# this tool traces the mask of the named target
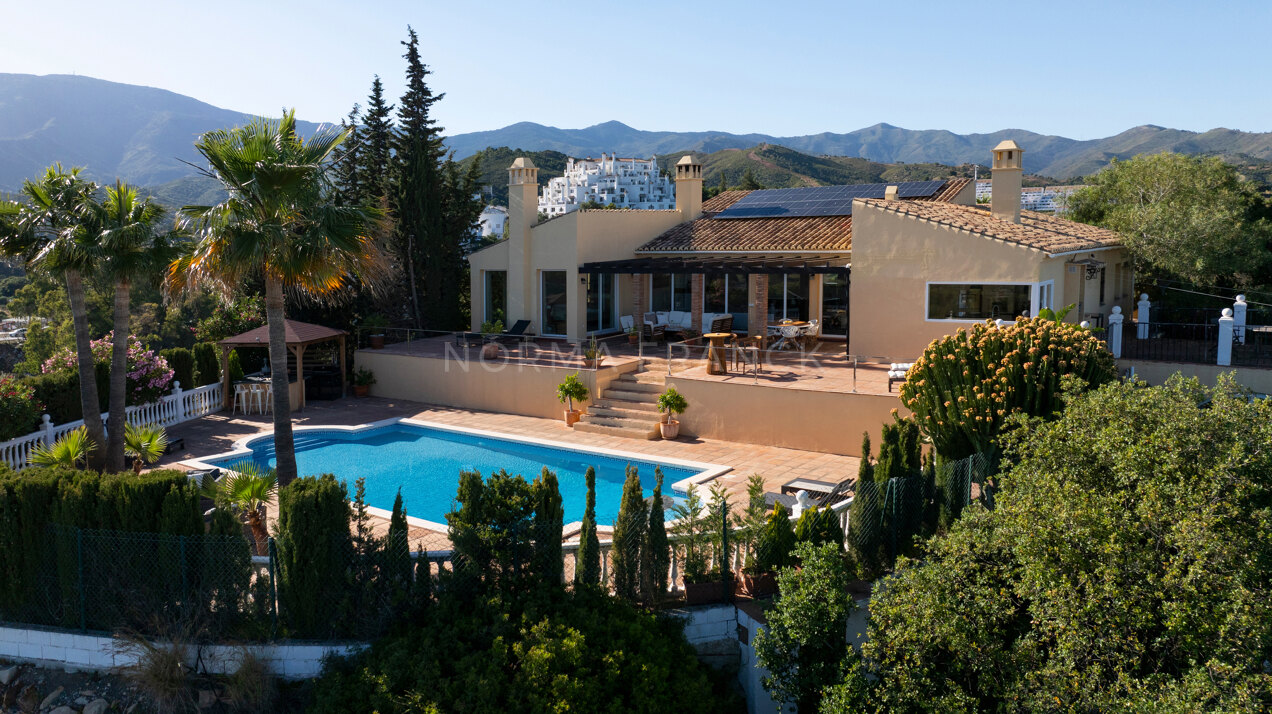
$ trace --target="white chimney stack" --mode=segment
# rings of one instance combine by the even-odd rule
[[[885,188],[884,200],[898,200],[898,187],[895,185],[890,185]]]
[[[995,217],[1014,223],[1020,223],[1020,215],[1022,180],[1022,160],[1023,150],[1013,140],[1005,140],[993,148],[991,212]]]

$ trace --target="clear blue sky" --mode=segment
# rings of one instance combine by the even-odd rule
[[[281,106],[295,106],[305,119],[334,122],[365,96],[373,74],[381,74],[392,97],[403,89],[400,41],[409,23],[419,31],[434,90],[448,93],[435,112],[449,133],[493,129],[522,120],[575,129],[612,119],[649,130],[718,130],[782,135],[848,131],[880,122],[916,129],[943,128],[962,133],[1016,128],[1090,139],[1148,123],[1195,131],[1221,126],[1250,131],[1272,131],[1272,81],[1265,66],[1272,18],[1270,2],[894,2],[847,2],[659,0],[616,2],[371,0],[366,2],[246,0],[106,3],[73,1],[9,4],[0,23],[0,71],[35,74],[72,73],[169,89],[222,107],[256,113],[277,113]]]

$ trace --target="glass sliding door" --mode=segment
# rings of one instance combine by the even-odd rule
[[[772,275],[769,280],[768,321],[774,323],[785,319],[806,322],[809,318],[809,277],[801,274],[788,274],[786,275]]]
[[[567,333],[567,271],[541,271],[541,326],[540,335],[563,336]]]
[[[507,300],[507,271],[485,271],[484,311],[483,320],[488,323],[503,322],[505,328],[510,327],[506,322]]]
[[[734,331],[742,332],[747,330],[749,289],[748,276],[744,274],[731,274],[724,276],[715,276],[705,279],[704,312],[711,313],[727,313],[733,316],[732,326]]]
[[[615,274],[595,274],[588,276],[587,291],[587,332],[592,333],[602,333],[617,330],[617,296]]]
[[[822,275],[822,315],[821,330],[823,335],[847,336],[848,316],[848,285],[847,276],[840,274],[828,273]]]
[[[652,274],[650,285],[650,310],[656,312],[681,311],[689,311],[692,304],[690,274]]]

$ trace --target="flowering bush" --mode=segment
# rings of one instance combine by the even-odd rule
[[[155,401],[168,390],[173,380],[174,373],[165,359],[142,345],[136,337],[130,335],[128,339],[127,372],[127,404],[134,405]],[[77,368],[77,357],[74,348],[64,348],[53,355],[41,366],[44,373],[74,372]],[[107,333],[102,339],[90,342],[95,363],[109,365],[111,360],[113,333]]]
[[[1017,413],[1048,417],[1061,408],[1061,378],[1073,374],[1090,389],[1113,380],[1117,374],[1114,359],[1104,344],[1087,329],[1043,317],[1018,319],[999,328],[989,320],[932,342],[908,373],[900,392],[903,404],[913,412],[921,429],[931,437],[937,452],[947,459],[960,459],[975,453],[994,453],[999,431],[1009,415]]]
[[[38,425],[39,419],[43,406],[35,398],[33,388],[10,375],[0,376],[0,443],[32,432]]]

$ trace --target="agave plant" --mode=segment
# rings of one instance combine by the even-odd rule
[[[145,425],[136,425],[129,423],[125,425],[125,433],[124,442],[125,454],[133,459],[133,471],[139,474],[144,466],[158,461],[164,454],[168,443],[165,429],[159,426],[151,424]]]
[[[267,555],[268,529],[261,508],[277,494],[277,474],[275,470],[263,467],[253,461],[243,461],[231,467],[233,471],[219,482],[211,496],[218,506],[227,507],[236,512],[251,529],[258,555]]]
[[[85,427],[80,427],[65,434],[50,445],[42,443],[33,450],[29,457],[29,461],[32,465],[51,466],[64,466],[74,468],[80,468],[86,464],[90,454],[95,450],[96,445],[89,437]]]

